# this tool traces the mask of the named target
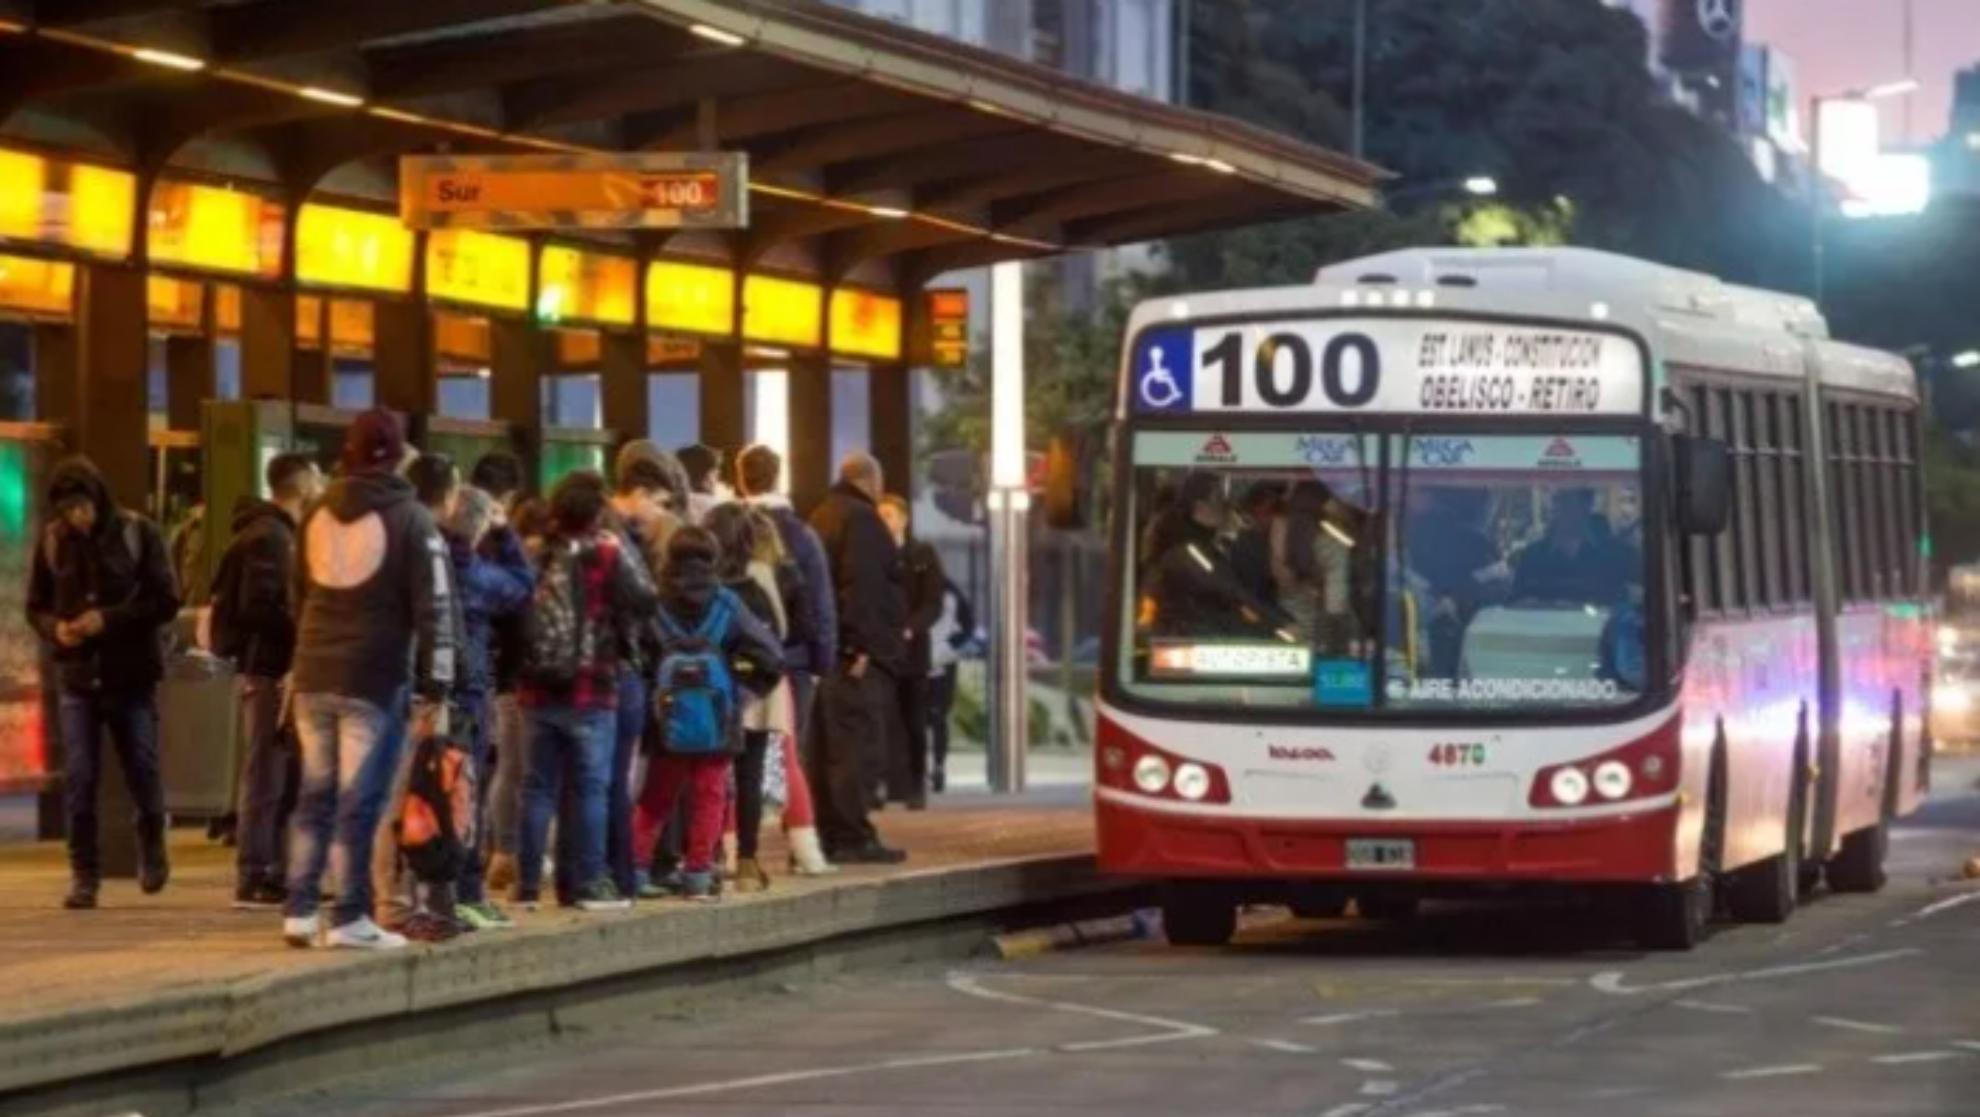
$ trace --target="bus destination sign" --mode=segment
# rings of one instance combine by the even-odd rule
[[[409,156],[401,159],[401,216],[408,226],[427,229],[455,227],[499,229],[674,228],[730,229],[747,226],[747,159],[742,153],[642,153],[625,155]]]
[[[1640,412],[1643,405],[1643,361],[1636,343],[1622,336],[1597,331],[1435,319],[1328,319],[1203,326],[1160,326],[1143,331],[1133,348],[1130,381],[1133,409],[1143,413],[1237,412],[1422,412],[1448,414],[1614,415]]]

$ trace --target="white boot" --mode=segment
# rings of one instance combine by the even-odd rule
[[[790,829],[786,836],[790,854],[790,867],[793,874],[800,876],[821,876],[835,873],[839,870],[827,861],[821,847],[817,831],[813,826]]]

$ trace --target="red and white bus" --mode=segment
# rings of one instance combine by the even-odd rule
[[[1809,302],[1621,257],[1581,250],[1405,250],[1327,268],[1307,287],[1194,294],[1145,302],[1130,319],[1116,422],[1110,620],[1103,635],[1095,798],[1102,870],[1163,881],[1170,940],[1207,945],[1229,940],[1241,903],[1280,900],[1303,912],[1406,918],[1425,894],[1583,885],[1621,899],[1644,945],[1690,948],[1721,904],[1737,920],[1780,922],[1823,877],[1837,891],[1880,888],[1890,820],[1915,808],[1928,781],[1927,701],[1934,631],[1926,602],[1918,398],[1912,369],[1898,357],[1836,343]]]

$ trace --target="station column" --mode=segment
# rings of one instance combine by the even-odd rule
[[[740,344],[732,341],[712,341],[702,346],[699,377],[700,439],[705,443],[733,454],[747,444],[745,416],[742,350]]]
[[[436,349],[432,325],[432,314],[423,300],[414,299],[380,299],[374,308],[375,403],[403,414],[430,414],[437,411]]]
[[[789,360],[788,387],[788,420],[790,496],[799,511],[807,514],[823,500],[832,481],[832,369],[829,355],[823,352],[794,354]]]
[[[625,438],[647,438],[651,428],[648,410],[648,378],[646,333],[643,329],[606,331],[601,338],[600,372],[603,425]]]
[[[913,497],[911,398],[911,370],[908,366],[876,364],[869,369],[869,420],[871,451],[882,467],[888,490],[901,495],[912,503]]]

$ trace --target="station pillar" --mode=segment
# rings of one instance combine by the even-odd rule
[[[197,431],[201,429],[201,406],[203,401],[214,396],[214,354],[212,340],[206,336],[172,335],[165,340],[167,407],[167,428],[176,431]]]
[[[374,403],[403,414],[431,414],[437,411],[437,386],[436,353],[431,313],[421,301],[380,299],[374,309]]]
[[[241,289],[241,394],[244,399],[290,400],[295,398],[293,372],[297,349],[296,298],[290,290],[242,284]]]
[[[912,369],[903,365],[876,365],[869,369],[869,423],[871,451],[883,468],[887,489],[906,498],[912,507],[913,496],[911,398]]]
[[[788,421],[790,496],[798,511],[807,514],[823,500],[831,483],[835,464],[831,460],[832,436],[832,369],[829,356],[823,353],[793,355],[789,362],[788,385]]]
[[[490,318],[490,418],[523,432],[521,448],[527,475],[535,483],[541,472],[541,430],[543,426],[541,381],[546,370],[555,366],[554,337],[550,332],[541,329],[532,321],[520,318]]]
[[[743,366],[741,345],[731,342],[709,342],[702,346],[699,376],[700,441],[733,455],[748,443],[745,419]]]
[[[646,338],[643,331],[608,331],[602,335],[600,361],[601,401],[604,426],[625,438],[647,438],[650,430]]]

